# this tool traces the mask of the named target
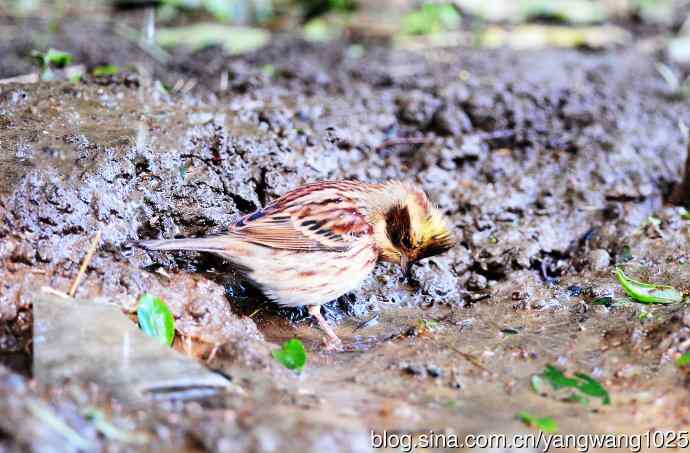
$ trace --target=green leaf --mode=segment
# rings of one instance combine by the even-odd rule
[[[547,364],[545,371],[540,375],[547,381],[548,381],[554,390],[558,390],[564,388],[577,387],[577,380],[575,379],[566,377],[561,370],[551,364]]]
[[[301,371],[305,366],[307,362],[307,354],[302,343],[299,339],[292,339],[283,343],[281,348],[277,349],[272,352],[274,358],[281,363],[288,369]]]
[[[677,359],[676,363],[678,367],[683,367],[689,364],[690,364],[690,351],[686,352],[682,356]]]
[[[654,318],[653,314],[643,310],[638,315],[638,319],[641,321],[649,320]]]
[[[642,303],[651,304],[669,304],[683,301],[683,294],[672,286],[652,284],[641,282],[631,279],[625,275],[621,269],[617,268],[615,272],[617,278],[625,291],[632,299]]]
[[[558,425],[556,421],[551,417],[543,417],[541,418],[533,416],[526,411],[522,411],[517,414],[517,416],[520,420],[527,425],[548,433],[554,433],[558,431]]]
[[[37,51],[33,51],[32,54],[39,62],[42,66],[46,67],[52,65],[58,67],[63,67],[69,64],[73,61],[72,55],[66,52],[50,48],[47,52],[43,53]]]
[[[341,28],[335,24],[332,24],[322,18],[316,18],[307,22],[303,27],[303,36],[307,41],[318,42],[326,42],[337,38],[342,32]]]
[[[202,2],[206,10],[213,15],[216,20],[223,22],[229,21],[237,15],[238,11],[238,2],[223,0],[203,0]]]
[[[424,326],[425,329],[429,330],[433,330],[439,327],[440,323],[436,320],[430,319],[422,319],[421,321]]]
[[[524,13],[526,22],[535,18],[542,19],[549,19],[556,22],[576,24],[585,24],[602,22],[607,19],[606,9],[595,2],[584,0],[572,0],[561,2],[550,0],[531,0],[523,3],[525,9]]]
[[[262,47],[268,43],[271,37],[270,32],[259,28],[232,26],[210,23],[198,23],[192,25],[159,29],[157,33],[157,42],[164,47],[172,47],[184,45],[196,50],[213,45],[222,45],[227,52],[234,54],[252,51]]]
[[[575,377],[583,381],[578,384],[577,388],[583,393],[589,396],[600,399],[604,405],[610,405],[611,401],[608,391],[596,380],[590,376],[584,373],[575,373]]]
[[[166,303],[159,297],[146,293],[141,298],[138,305],[137,314],[140,326],[145,333],[150,336],[155,338],[163,344],[172,345],[175,334],[175,323],[172,313]]]
[[[603,296],[596,299],[591,302],[592,305],[602,305],[608,307],[610,307],[613,303],[613,298],[610,296]]]
[[[329,9],[342,14],[351,12],[356,10],[358,6],[356,0],[329,0],[328,3]]]
[[[114,75],[120,73],[120,68],[111,64],[107,64],[109,65],[100,66],[93,68],[92,74],[97,77]]]
[[[445,3],[428,3],[423,5],[420,9],[410,12],[404,17],[403,26],[404,33],[411,35],[426,35],[449,30],[457,29],[460,24],[461,18],[460,14],[453,4]]]
[[[600,399],[604,405],[610,405],[611,401],[608,391],[595,379],[584,373],[576,373],[572,378],[567,376],[558,368],[548,363],[543,373],[532,377],[532,386],[535,391],[541,395],[543,387],[541,380],[547,381],[555,391],[566,388],[572,388],[578,390],[582,395],[576,393],[569,396],[568,400],[579,402],[583,404],[588,404],[588,400],[584,395]],[[535,381],[539,384],[535,386]]]

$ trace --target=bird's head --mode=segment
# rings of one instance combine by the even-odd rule
[[[434,206],[430,202],[426,194],[417,186],[405,183],[396,183],[387,186],[390,192],[385,194],[388,202],[380,205],[379,214],[374,224],[374,237],[380,252],[380,259],[399,264],[405,274],[409,273],[411,264],[425,258],[441,254],[452,248],[455,244],[455,240],[444,215]]]

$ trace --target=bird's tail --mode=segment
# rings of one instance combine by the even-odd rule
[[[138,241],[133,244],[147,250],[190,250],[195,251],[218,252],[227,250],[228,246],[228,239],[222,236],[200,238],[168,239],[156,240],[150,240]]]

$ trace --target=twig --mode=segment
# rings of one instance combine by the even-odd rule
[[[63,292],[47,286],[43,286],[41,289],[42,292],[56,296],[65,299],[71,299],[71,297],[67,294]]]
[[[492,375],[494,374],[493,372],[482,365],[476,357],[468,353],[462,351],[450,345],[445,346],[457,353],[463,358],[471,364],[480,369]]]
[[[99,229],[96,234],[86,255],[81,265],[78,273],[68,293],[69,297],[74,297],[87,268],[91,261],[100,241],[101,234],[101,230]]]

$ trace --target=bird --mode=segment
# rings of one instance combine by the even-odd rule
[[[231,262],[246,279],[279,305],[290,307],[308,306],[308,311],[328,337],[323,339],[327,349],[341,349],[342,343],[321,313],[321,306],[357,289],[380,261],[396,263],[408,277],[412,263],[449,251],[456,243],[446,216],[432,204],[424,191],[414,183],[396,180],[377,183],[343,180],[310,182],[290,191],[252,213],[242,216],[220,234],[196,238],[142,240],[136,243],[143,249],[159,251],[188,250],[213,253]]]

